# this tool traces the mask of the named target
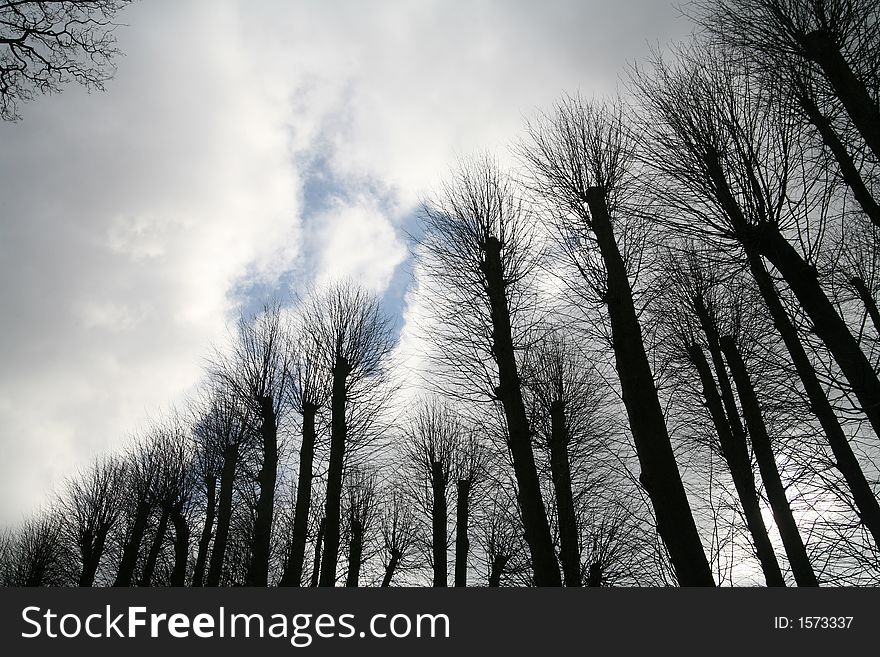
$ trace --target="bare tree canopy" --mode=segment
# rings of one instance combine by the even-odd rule
[[[4,0],[0,5],[0,118],[13,121],[21,118],[19,105],[41,94],[59,92],[67,83],[76,82],[91,90],[103,90],[105,84],[115,73],[114,58],[120,54],[116,46],[114,31],[118,26],[113,19],[132,0],[46,0],[40,1]]]

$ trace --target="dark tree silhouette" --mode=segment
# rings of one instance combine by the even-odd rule
[[[19,103],[30,100],[37,94],[57,92],[73,80],[89,89],[102,89],[115,72],[114,58],[120,53],[116,46],[114,17],[131,0],[73,0],[37,1],[3,0],[0,4],[0,120],[20,120]]]
[[[498,401],[503,409],[509,448],[516,478],[526,540],[531,557],[535,583],[540,586],[560,586],[561,580],[532,448],[532,432],[527,415],[517,359],[521,327],[515,322],[530,311],[530,288],[540,256],[534,237],[532,213],[522,204],[513,185],[489,158],[462,166],[440,197],[423,207],[424,236],[420,241],[419,255],[422,266],[432,282],[431,301],[437,315],[445,320],[443,341],[451,347],[445,357],[459,374],[477,373],[469,386],[488,384],[490,398]]]
[[[759,403],[745,365],[734,340],[731,336],[725,336],[720,339],[720,343],[735,382],[758,465],[768,496],[776,524],[782,538],[796,580],[799,586],[818,586],[817,580],[793,516],[791,510],[773,453],[770,437],[765,426]]]
[[[127,523],[122,540],[121,559],[113,585],[119,587],[128,587],[134,584],[138,558],[151,516],[156,507],[154,492],[159,473],[159,461],[158,454],[152,441],[154,436],[162,431],[158,425],[149,433],[139,439],[125,459],[126,487],[124,494],[126,502],[125,518]]]
[[[346,474],[345,491],[345,515],[348,519],[349,548],[348,565],[345,587],[356,587],[360,585],[360,575],[362,566],[369,556],[367,552],[370,537],[374,530],[378,508],[378,477],[375,470],[362,468],[349,468]]]
[[[736,299],[726,293],[731,275],[692,244],[686,244],[678,249],[671,249],[664,259],[663,270],[670,285],[664,291],[666,302],[659,311],[668,329],[679,358],[688,362],[690,366],[683,374],[690,378],[696,369],[702,399],[713,425],[722,457],[730,473],[748,530],[768,586],[786,586],[761,513],[760,500],[752,467],[748,441],[725,364],[719,340],[722,322],[730,319],[724,315],[736,314]],[[711,363],[706,358],[703,344],[709,352]]]
[[[60,499],[60,507],[62,514],[62,526],[70,541],[75,545],[81,560],[81,567],[77,582],[79,586],[88,587],[93,585],[102,559],[106,552],[108,538],[120,519],[123,509],[122,493],[126,474],[123,462],[111,457],[97,458],[89,469],[68,482]]]
[[[350,406],[369,393],[373,387],[382,382],[387,358],[394,344],[389,321],[382,311],[378,299],[352,283],[343,283],[334,285],[310,298],[303,308],[303,317],[309,340],[320,349],[322,367],[331,374],[331,431],[321,563],[320,586],[335,586],[340,539],[340,514],[347,443],[349,439],[349,426],[347,414]]]
[[[811,321],[815,331],[842,371],[876,434],[880,435],[880,378],[823,289],[813,259],[815,240],[827,218],[827,191],[821,184],[824,176],[807,168],[797,139],[798,123],[791,118],[791,101],[759,86],[723,55],[695,46],[683,52],[675,65],[658,60],[650,77],[644,72],[635,79],[649,113],[645,126],[650,136],[648,163],[663,176],[657,190],[670,210],[660,219],[677,231],[702,238],[721,250],[742,249],[748,258],[766,258],[781,275]],[[804,256],[785,235],[789,232],[806,251]]]
[[[4,586],[34,587],[51,586],[61,586],[67,584],[66,556],[63,547],[63,529],[58,515],[44,511],[25,521],[21,527],[6,538],[0,561],[2,582]]]
[[[408,426],[403,431],[403,476],[409,483],[412,499],[430,521],[430,555],[433,568],[432,586],[445,588],[448,584],[448,531],[449,521],[448,508],[450,488],[453,482],[458,443],[464,431],[455,411],[450,407],[434,399],[420,404],[414,412]]]
[[[250,564],[248,568],[247,584],[251,586],[267,586],[278,462],[278,428],[286,410],[285,397],[290,371],[289,342],[279,304],[269,304],[257,317],[240,319],[238,333],[233,343],[230,355],[216,369],[217,375],[236,397],[248,406],[248,415],[256,421],[254,431],[259,438],[262,460],[257,478],[259,490],[253,529],[253,544]]]
[[[382,542],[383,552],[384,571],[381,586],[386,588],[390,586],[396,573],[405,568],[406,561],[415,538],[416,527],[409,499],[405,494],[403,485],[399,483],[393,485],[386,491],[380,514],[380,534]]]
[[[599,430],[595,425],[598,407],[603,401],[598,391],[599,383],[595,372],[567,334],[560,327],[551,327],[529,352],[523,371],[532,407],[537,438],[548,454],[550,477],[555,498],[560,545],[560,556],[565,586],[582,586],[581,549],[574,485],[572,470],[591,467],[584,458],[590,441]]]
[[[467,587],[470,544],[470,526],[472,501],[481,491],[488,477],[488,452],[478,437],[476,429],[469,428],[466,435],[460,437],[456,448],[454,473],[456,481],[456,497],[454,586],[459,587]]]
[[[312,493],[313,467],[317,437],[316,428],[316,418],[319,411],[327,402],[330,392],[330,376],[324,365],[321,348],[306,328],[299,326],[294,331],[291,347],[291,374],[289,380],[289,394],[293,409],[301,415],[301,437],[295,507],[291,536],[284,572],[279,585],[300,587],[303,571]]]
[[[217,522],[207,575],[205,581],[205,586],[218,586],[221,581],[233,510],[234,486],[242,452],[249,444],[249,430],[250,424],[248,407],[235,397],[234,389],[221,387],[213,393],[209,408],[196,428],[196,436],[199,441],[210,445],[209,449],[217,452],[221,461],[219,479],[219,488],[217,504]]]
[[[875,3],[870,0],[722,0],[718,2],[698,2],[692,14],[697,20],[725,42],[735,45],[769,68],[788,69],[797,64],[806,64],[815,70],[828,90],[842,105],[852,123],[875,158],[880,158],[880,113],[877,96],[878,72],[876,58],[880,37]]]
[[[551,203],[559,220],[555,228],[559,248],[606,306],[611,326],[611,339],[624,402],[642,470],[640,479],[651,499],[657,518],[658,530],[668,550],[681,585],[714,585],[677,465],[644,344],[628,268],[633,266],[622,252],[616,234],[626,219],[639,216],[626,204],[633,168],[636,143],[628,131],[624,110],[617,106],[592,106],[577,98],[569,97],[558,105],[555,112],[530,126],[532,142],[522,151],[534,178],[532,186]]]

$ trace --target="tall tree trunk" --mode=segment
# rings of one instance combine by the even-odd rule
[[[812,322],[816,333],[831,353],[850,385],[876,435],[880,437],[880,381],[870,362],[861,350],[857,341],[820,286],[815,268],[808,264],[787,240],[776,230],[771,228],[760,233],[757,242],[758,249],[779,271],[795,295]]]
[[[194,588],[203,586],[208,550],[213,530],[216,513],[216,489],[217,479],[215,475],[211,475],[206,480],[206,504],[205,519],[199,542],[197,556],[192,577],[191,584]]]
[[[832,36],[826,30],[817,30],[804,36],[802,42],[808,57],[819,65],[833,89],[836,96],[842,103],[854,125],[875,157],[880,158],[880,112],[877,105],[871,97],[865,84],[857,77],[837,46]]]
[[[156,533],[141,575],[138,585],[144,587],[149,587],[152,579],[155,568],[167,530],[167,525],[169,518],[169,512],[163,509],[160,518]]]
[[[469,516],[469,504],[471,484],[470,480],[462,479],[457,481],[456,489],[457,493],[456,502],[456,527],[454,587],[467,587],[468,557],[470,545],[468,534]]]
[[[337,355],[332,372],[331,417],[331,439],[326,494],[324,542],[320,574],[320,587],[335,587],[340,535],[340,513],[345,451],[347,439],[346,405],[347,401],[347,380],[352,367],[345,357]],[[341,350],[337,345],[337,354]]]
[[[363,549],[363,525],[359,519],[352,517],[350,525],[351,537],[350,541],[348,571],[346,582],[346,587],[359,587],[359,575],[361,564]]]
[[[843,180],[851,190],[855,199],[875,226],[880,227],[880,207],[868,188],[852,156],[838,135],[830,121],[819,109],[806,89],[802,89],[798,95],[798,101],[808,120],[818,131],[824,143],[831,152],[837,162]]]
[[[811,410],[817,418],[827,438],[838,468],[850,488],[859,516],[872,535],[876,544],[880,548],[880,505],[838,420],[793,324],[780,299],[773,283],[759,256],[752,251],[747,253],[751,271],[771,317],[790,355],[792,363],[803,385]]]
[[[539,586],[561,586],[561,580],[532,450],[532,436],[523,399],[513,342],[511,321],[502,261],[502,243],[492,235],[484,246],[485,256],[481,266],[486,282],[492,326],[492,353],[498,369],[499,384],[495,392],[503,407],[508,431],[508,443],[513,463],[523,521],[525,538],[529,547],[535,584]]]
[[[595,187],[587,190],[586,197],[591,217],[591,223],[607,273],[606,303],[611,324],[613,347],[621,389],[641,468],[640,480],[652,502],[657,520],[657,529],[667,549],[679,583],[683,586],[714,586],[714,582],[675,459],[653,376],[649,365],[624,263],[616,243],[603,189]]]
[[[580,587],[582,583],[578,530],[574,505],[568,449],[569,438],[564,405],[561,401],[555,401],[551,407],[550,463],[552,481],[556,498],[560,540],[560,557],[566,587]]]
[[[206,581],[206,586],[214,587],[219,586],[222,574],[228,535],[231,521],[234,484],[240,450],[238,443],[227,444],[224,453],[224,461],[221,473],[218,509],[217,528]]]
[[[386,567],[381,587],[389,587],[402,555],[400,551],[395,548],[392,548],[391,553],[391,557]]]
[[[443,463],[439,461],[431,461],[432,502],[432,545],[433,567],[433,587],[447,587],[447,518],[446,481],[443,470]]]
[[[314,453],[316,437],[315,420],[317,408],[314,404],[303,403],[302,440],[300,451],[298,482],[291,541],[284,573],[279,585],[299,587],[301,583],[308,529],[308,520],[310,511]]]
[[[504,572],[506,566],[509,561],[510,557],[509,555],[498,554],[491,560],[491,567],[488,580],[488,587],[500,587],[500,580]]]
[[[755,549],[767,586],[785,586],[785,582],[762,516],[753,473],[745,442],[741,442],[735,439],[729,424],[708,363],[700,347],[694,343],[689,349],[689,355],[698,372],[702,386],[704,399],[720,442],[722,452],[732,477]]]
[[[113,585],[115,587],[130,587],[134,579],[134,573],[137,563],[137,559],[149,519],[151,506],[145,497],[138,504],[134,521],[131,532],[125,545],[119,569]]]
[[[799,586],[818,586],[817,580],[809,560],[802,538],[795,522],[775,460],[769,435],[765,426],[756,394],[748,375],[745,365],[733,339],[729,335],[721,338],[720,343],[738,391],[754,452],[768,497],[776,525],[781,537],[796,581]]]
[[[189,547],[190,531],[187,519],[180,508],[176,508],[171,511],[171,520],[173,524],[175,533],[174,541],[175,559],[174,565],[170,580],[170,586],[179,587],[185,586],[185,581],[189,555]]]
[[[313,569],[310,584],[311,587],[317,587],[319,583],[320,568],[321,564],[323,539],[325,534],[326,520],[322,518],[316,538],[313,565]]]
[[[252,556],[246,578],[247,586],[264,587],[268,585],[268,575],[272,526],[274,510],[274,503],[278,456],[277,445],[277,420],[272,397],[263,396],[258,399],[260,407],[260,434],[262,439],[263,461],[258,477],[260,492],[256,507],[256,514],[253,530]]]

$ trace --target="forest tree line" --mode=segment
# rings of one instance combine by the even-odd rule
[[[335,282],[241,319],[227,344],[215,349],[198,391],[188,402],[142,429],[121,453],[103,456],[64,484],[44,510],[1,536],[0,576],[6,585],[31,586],[396,586],[877,585],[880,581],[880,375],[880,313],[876,302],[880,281],[880,103],[878,5],[868,0],[698,0],[686,8],[698,28],[695,37],[631,68],[619,97],[595,100],[569,94],[527,123],[509,168],[488,154],[465,160],[421,206],[419,227],[411,235],[415,281],[408,297],[418,319],[399,334],[378,297],[352,282]],[[402,343],[416,350],[403,359]]]

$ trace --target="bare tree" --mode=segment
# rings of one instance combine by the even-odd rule
[[[784,578],[764,523],[746,435],[724,360],[720,343],[721,325],[730,322],[730,315],[737,315],[737,299],[728,290],[733,287],[730,280],[736,280],[726,268],[692,243],[683,243],[677,248],[669,248],[663,260],[662,269],[668,283],[656,312],[666,334],[670,358],[687,364],[681,375],[690,379],[696,370],[702,403],[708,412],[717,440],[717,446],[730,474],[749,534],[768,586],[785,586]],[[710,361],[706,357],[704,350],[708,350]]]
[[[437,400],[428,400],[417,406],[408,425],[403,430],[401,450],[404,461],[402,471],[410,489],[411,498],[430,521],[430,549],[433,568],[432,586],[445,588],[448,584],[448,532],[449,522],[448,509],[450,488],[453,481],[457,455],[457,446],[464,430],[453,409]]]
[[[533,321],[527,316],[535,311],[533,283],[541,253],[534,236],[532,213],[524,206],[513,185],[488,157],[462,166],[439,198],[424,205],[423,214],[424,237],[420,240],[418,254],[423,271],[427,274],[435,316],[440,319],[441,357],[470,394],[499,402],[503,410],[507,441],[516,478],[526,538],[537,586],[560,586],[561,581],[532,448],[532,430],[528,421],[517,359],[526,325]]]
[[[58,514],[43,510],[33,518],[27,520],[7,538],[7,542],[1,565],[3,569],[2,575],[3,585],[25,587],[62,586],[67,583],[66,555],[63,546],[63,530]]]
[[[317,437],[316,428],[316,417],[320,409],[327,403],[330,392],[330,373],[323,365],[321,346],[315,341],[315,336],[300,324],[294,332],[290,349],[292,357],[288,391],[293,409],[301,415],[301,441],[299,453],[298,476],[295,507],[290,544],[280,585],[300,587],[303,571],[312,493],[313,467]]]
[[[348,519],[349,551],[346,587],[359,587],[361,568],[370,556],[366,550],[372,542],[368,539],[375,530],[378,508],[378,476],[375,469],[356,467],[346,471],[345,496],[345,514]]]
[[[639,213],[626,203],[631,192],[636,143],[628,129],[624,110],[617,105],[592,106],[578,98],[567,98],[558,104],[555,113],[530,126],[531,143],[523,152],[534,178],[532,185],[551,205],[558,220],[555,228],[559,248],[605,305],[611,325],[611,339],[624,402],[642,470],[640,478],[651,499],[657,518],[658,530],[666,545],[681,585],[713,585],[714,583],[677,466],[645,347],[634,299],[631,277],[639,273],[632,260],[640,254],[637,248],[622,252],[616,234],[638,219]]]
[[[814,330],[838,364],[876,434],[880,435],[880,378],[823,289],[813,260],[829,212],[828,189],[823,183],[825,174],[813,172],[806,164],[797,139],[797,122],[791,118],[790,99],[782,98],[772,89],[763,88],[746,74],[738,72],[734,63],[722,53],[695,47],[682,52],[677,64],[669,65],[659,58],[650,77],[644,72],[635,79],[649,113],[645,125],[649,137],[647,163],[663,176],[656,188],[668,210],[660,219],[678,232],[699,237],[725,252],[741,248],[749,259],[767,259],[781,275],[814,325]],[[793,235],[794,244],[785,235]]]
[[[63,529],[77,549],[81,560],[81,568],[78,578],[78,585],[85,587],[92,586],[107,545],[108,537],[118,522],[123,510],[123,483],[126,475],[123,462],[112,457],[103,457],[95,460],[88,470],[68,482],[59,501],[62,514]]]
[[[821,77],[823,82],[842,105],[867,146],[876,157],[880,157],[880,111],[877,98],[878,68],[876,53],[880,42],[876,4],[870,0],[723,0],[719,2],[698,2],[691,15],[725,42],[733,44],[747,52],[766,67],[790,67],[791,62],[810,65]]]
[[[479,438],[476,427],[466,427],[466,431],[459,437],[456,448],[454,474],[456,481],[455,552],[454,587],[467,587],[470,544],[470,526],[472,501],[484,489],[484,485],[488,478],[489,455],[485,446]]]
[[[394,343],[389,320],[384,314],[376,297],[352,283],[340,283],[312,296],[303,307],[303,325],[306,329],[309,341],[320,349],[322,367],[331,374],[331,429],[320,581],[321,586],[335,586],[340,537],[340,514],[347,443],[349,439],[349,407],[368,396],[373,388],[383,381],[388,356]]]
[[[416,528],[409,497],[405,494],[403,485],[398,483],[391,486],[385,493],[380,513],[380,533],[382,541],[384,565],[384,571],[381,587],[389,587],[396,573],[405,568],[414,539]]]
[[[237,399],[248,406],[248,415],[256,421],[255,432],[259,439],[263,457],[258,475],[259,493],[253,530],[253,546],[247,581],[249,586],[267,586],[278,462],[278,429],[286,409],[285,398],[290,370],[289,342],[280,307],[277,303],[266,305],[262,312],[253,318],[242,317],[228,358],[216,368],[216,374]]]
[[[18,104],[33,98],[35,94],[58,92],[65,84],[74,81],[90,89],[102,89],[115,72],[114,58],[120,53],[115,46],[115,16],[131,0],[89,0],[43,1],[5,0],[0,3],[0,119],[13,121],[20,118]]]
[[[572,469],[581,467],[586,469],[591,464],[584,462],[584,452],[589,441],[596,433],[597,409],[602,402],[596,373],[561,328],[552,326],[529,352],[523,371],[530,399],[538,443],[547,450],[549,457],[550,478],[555,498],[560,544],[560,554],[565,586],[582,586],[581,556]]]
[[[209,406],[201,420],[195,427],[196,440],[205,445],[204,449],[219,455],[221,463],[219,477],[219,490],[217,496],[217,524],[210,556],[210,560],[205,581],[205,586],[218,586],[221,581],[233,511],[234,488],[242,451],[246,449],[250,443],[250,423],[248,406],[236,397],[233,389],[222,386],[213,392]]]
[[[140,437],[125,457],[125,467],[126,479],[124,492],[126,507],[124,516],[126,523],[121,541],[121,559],[113,585],[119,587],[128,587],[133,584],[142,543],[146,533],[151,516],[156,507],[154,491],[159,474],[159,460],[152,441],[153,433],[160,431],[159,427],[154,427],[151,431]]]

